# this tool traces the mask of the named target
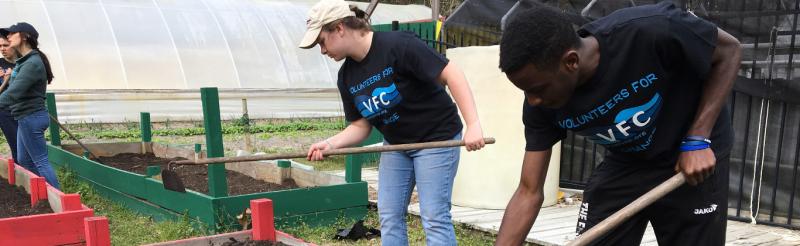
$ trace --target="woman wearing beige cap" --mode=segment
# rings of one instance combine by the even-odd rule
[[[403,32],[372,32],[364,12],[353,7],[341,0],[324,0],[314,5],[308,14],[307,30],[299,47],[309,49],[319,44],[321,53],[337,61],[345,60],[339,71],[337,85],[342,98],[346,120],[351,123],[343,131],[310,147],[308,154],[308,160],[323,160],[322,151],[355,145],[366,139],[373,126],[384,135],[385,144],[400,144],[458,139],[462,139],[462,125],[458,112],[459,108],[468,127],[463,137],[468,151],[479,150],[484,146],[482,131],[470,89],[462,71],[411,33]],[[380,216],[382,244],[387,245],[409,245],[405,220],[410,197],[416,184],[418,192],[422,219],[428,245],[456,245],[456,240],[450,214],[452,187],[459,160],[460,148],[455,147],[434,149],[382,153],[379,167],[378,211]],[[448,86],[455,100],[455,105],[443,86]]]

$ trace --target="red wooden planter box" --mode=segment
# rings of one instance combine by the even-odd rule
[[[65,194],[46,183],[44,178],[38,176],[18,165],[14,164],[13,159],[7,159],[7,165],[0,166],[0,175],[7,179],[10,184],[23,187],[30,195],[32,206],[41,201],[47,201],[54,213],[41,214],[0,219],[0,245],[110,245],[110,239],[108,233],[108,223],[106,219],[101,217],[93,217],[95,211],[81,203],[79,194]]]
[[[225,242],[229,242],[231,238],[241,241],[249,239],[256,240],[261,240],[278,241],[290,245],[315,246],[317,245],[305,242],[290,235],[275,229],[274,223],[273,205],[271,199],[257,199],[250,201],[250,208],[252,212],[252,229],[229,233],[173,241],[151,244],[148,246],[178,246],[201,245],[211,245],[220,244]]]

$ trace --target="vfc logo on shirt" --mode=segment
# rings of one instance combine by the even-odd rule
[[[599,127],[595,127],[581,131],[578,134],[586,136],[591,140],[599,144],[610,147],[642,140],[648,142],[654,132],[653,126],[663,101],[659,93],[656,93],[647,103],[637,106],[621,110],[617,114],[614,118],[613,124]],[[624,152],[634,152],[648,149],[649,143],[642,143],[643,147],[632,149]]]

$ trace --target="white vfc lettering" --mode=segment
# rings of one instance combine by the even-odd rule
[[[635,113],[632,118],[632,122],[635,126],[640,127],[646,126],[650,122],[651,118],[650,117],[646,118],[643,122],[639,119],[642,114],[644,114],[644,111],[640,111]],[[627,132],[632,127],[628,126],[628,120],[622,121],[616,124],[615,127],[622,135],[626,137],[631,134]],[[607,141],[612,142],[616,142],[616,137],[614,133],[614,128],[608,128],[607,131],[608,135],[601,133],[597,133],[596,135],[601,138]]]
[[[374,96],[370,99],[372,100],[363,101],[362,103],[366,109],[373,113],[378,109],[380,108],[379,104],[384,106],[388,105],[392,102],[384,100],[384,96],[387,94],[385,92],[381,92],[378,96]]]

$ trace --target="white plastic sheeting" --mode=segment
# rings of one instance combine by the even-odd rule
[[[64,93],[56,93],[59,121],[69,123],[126,122],[130,121],[139,122],[139,112],[149,112],[153,122],[171,121],[202,120],[203,114],[199,90],[123,90],[94,92],[88,91]],[[336,89],[219,89],[220,111],[223,120],[232,120],[242,116],[242,99],[247,99],[249,117],[254,119],[261,118],[295,118],[318,117],[331,117],[343,115],[341,102]]]
[[[319,54],[319,49],[304,50],[296,47],[305,29],[306,12],[317,0],[0,0],[0,25],[7,26],[20,21],[30,22],[40,33],[40,48],[49,56],[56,78],[48,89],[193,89],[212,86],[223,88],[334,88],[336,75],[339,65],[328,58]],[[380,4],[373,15],[372,24],[390,23],[393,19],[403,22],[430,19],[430,8],[417,5],[404,6]],[[365,9],[367,3],[353,3]]]

